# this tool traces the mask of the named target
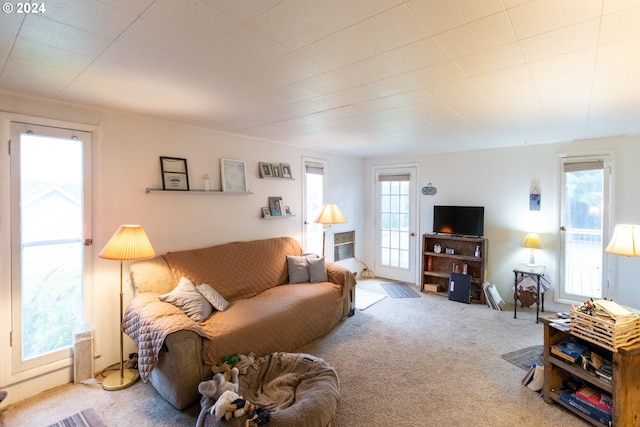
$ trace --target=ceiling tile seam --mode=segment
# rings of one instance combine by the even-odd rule
[[[585,124],[585,134],[587,134],[590,126],[592,114],[593,100],[594,88],[595,82],[596,72],[600,50],[600,41],[602,33],[603,18],[604,12],[604,0],[601,4],[601,10],[598,29],[598,34],[595,49],[594,61],[592,71],[591,78],[591,82],[587,112],[587,118]]]
[[[110,43],[85,66],[82,70],[78,72],[76,76],[56,94],[55,98],[59,98],[71,85],[105,54],[105,52],[111,48],[125,32],[126,32],[137,22],[141,19],[141,18],[147,11],[152,6],[157,2],[157,0],[153,0],[150,4],[133,19],[131,21],[118,35],[112,39]],[[84,31],[83,29],[77,28],[78,30]],[[60,23],[67,26],[68,24]],[[70,27],[76,28],[72,26]]]
[[[548,117],[548,114],[545,108],[545,104],[543,103],[541,98],[540,93],[533,77],[530,66],[530,62],[527,59],[522,48],[521,40],[517,36],[513,27],[513,22],[508,9],[507,11],[507,16],[511,27],[514,34],[516,38],[518,48],[521,54],[528,73],[530,79],[535,89],[536,97],[541,108],[544,113],[544,118],[547,128],[551,128],[551,124]],[[525,139],[525,145],[527,142]]]
[[[13,53],[15,45],[22,29],[25,19],[26,15],[22,15],[22,20],[14,38],[8,53],[7,54],[5,60],[2,64],[2,66],[0,69],[0,76],[2,76],[6,67],[7,64]]]

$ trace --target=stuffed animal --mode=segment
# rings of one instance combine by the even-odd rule
[[[271,419],[271,412],[267,408],[260,406],[255,406],[253,413],[249,413],[249,417],[245,423],[245,427],[255,427],[260,425],[267,424]]]
[[[230,380],[226,379],[223,373],[216,373],[211,380],[201,382],[198,386],[198,390],[202,396],[201,401],[201,410],[196,425],[200,427],[204,425],[206,414],[214,405],[224,393],[228,391],[237,393],[239,385],[238,380],[239,370],[234,367],[229,370]]]
[[[242,398],[237,393],[230,390],[227,390],[221,395],[210,410],[210,413],[213,414],[216,420],[220,420],[224,417],[227,421],[233,416],[232,412],[228,410],[229,406],[235,401]]]

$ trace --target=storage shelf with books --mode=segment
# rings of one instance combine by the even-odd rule
[[[614,352],[573,335],[568,331],[563,331],[554,327],[552,321],[556,316],[545,316],[541,320],[544,325],[544,380],[543,395],[546,402],[560,405],[592,424],[598,426],[611,426],[615,427],[640,426],[640,408],[636,404],[640,399],[640,345],[617,348]],[[583,368],[579,359],[572,363],[557,356],[552,353],[552,347],[570,338],[591,351],[600,355],[613,366],[613,373],[611,381],[603,379],[591,371]],[[611,407],[609,414],[611,424],[596,407],[591,409],[576,404],[575,399],[570,399],[570,393],[565,392],[568,382],[592,389],[610,399]]]
[[[447,295],[447,291],[450,273],[455,271],[471,275],[472,281],[478,291],[471,295],[478,295],[477,301],[484,303],[484,294],[481,289],[486,277],[487,239],[480,237],[458,236],[443,234],[424,234],[422,242],[422,276],[421,291],[426,292],[433,292],[443,295]]]

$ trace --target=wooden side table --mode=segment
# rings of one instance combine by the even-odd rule
[[[542,312],[544,312],[544,294],[541,294],[540,289],[540,279],[544,274],[546,270],[546,267],[540,265],[532,266],[523,263],[516,266],[513,271],[515,276],[514,283],[514,318],[517,318],[517,305],[519,297],[518,294],[518,278],[527,275],[534,276],[536,277],[537,287],[535,299],[536,307],[536,323],[539,323],[540,303],[542,303]]]

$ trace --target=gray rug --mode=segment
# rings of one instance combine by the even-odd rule
[[[534,364],[543,364],[543,345],[537,345],[535,346],[527,347],[516,351],[504,354],[501,357],[506,360],[522,369],[527,370]]]
[[[420,298],[419,294],[407,285],[399,283],[384,283],[380,285],[384,290],[387,294],[393,298]]]
[[[88,408],[84,410],[47,427],[107,427],[92,408]]]

